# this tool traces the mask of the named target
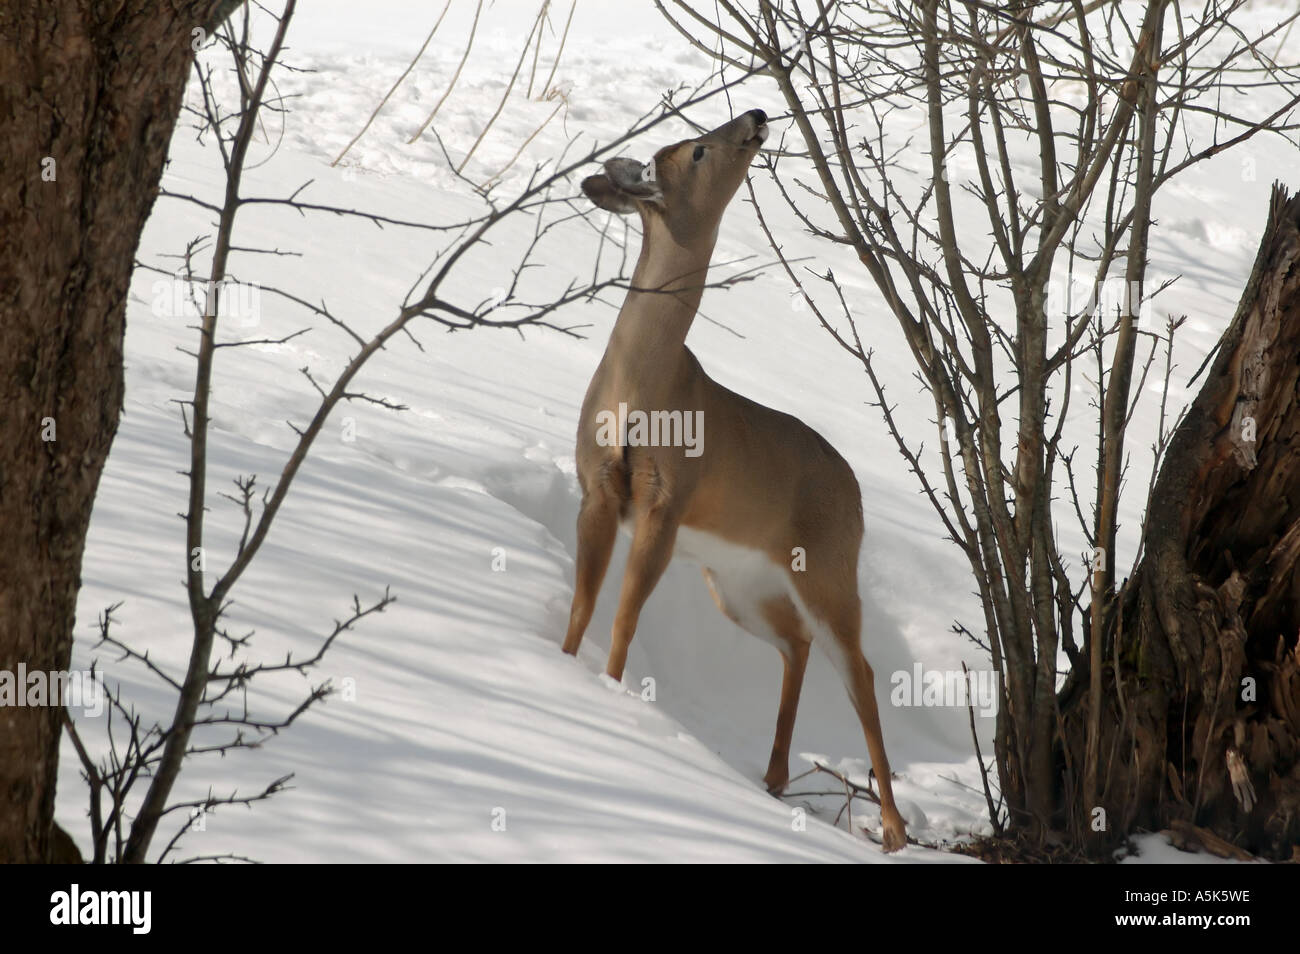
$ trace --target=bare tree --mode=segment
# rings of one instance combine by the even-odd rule
[[[855,254],[901,328],[922,386],[933,400],[939,442],[927,453],[897,422],[834,269],[786,269],[824,327],[863,365],[889,430],[978,585],[991,664],[1002,676],[994,755],[1002,798],[993,825],[1101,857],[1136,827],[1191,821],[1266,854],[1285,855],[1296,836],[1300,692],[1291,662],[1300,625],[1291,593],[1299,512],[1267,501],[1297,499],[1294,466],[1271,470],[1267,497],[1225,496],[1228,475],[1260,474],[1256,461],[1278,454],[1297,419],[1274,345],[1295,331],[1287,203],[1276,197],[1261,250],[1261,266],[1219,351],[1218,373],[1197,401],[1215,409],[1216,432],[1203,422],[1189,447],[1190,416],[1170,439],[1163,415],[1154,450],[1163,467],[1138,552],[1146,555],[1122,583],[1115,565],[1128,424],[1158,351],[1169,355],[1176,318],[1159,325],[1140,319],[1157,293],[1147,268],[1154,196],[1189,168],[1264,133],[1295,139],[1300,70],[1277,59],[1280,38],[1299,13],[1256,35],[1238,25],[1244,0],[1190,7],[1165,0],[986,3],[964,0],[883,3],[763,0],[753,14],[730,2],[655,1],[680,32],[728,69],[767,68],[785,101],[803,154],[773,156],[768,167],[786,204],[807,231]],[[1096,428],[1092,486],[1069,441],[1081,418]],[[1073,384],[1097,361],[1096,415],[1070,407]],[[909,177],[907,122],[922,130],[923,169]],[[1249,430],[1250,449],[1233,436],[1267,399],[1270,430]],[[1069,554],[1059,526],[1074,521],[1088,551]],[[1215,500],[1225,504],[1211,526],[1203,508]],[[1252,781],[1277,797],[1244,798]],[[1258,696],[1241,696],[1242,679],[1259,681]],[[1241,470],[1224,470],[1227,441]],[[1088,295],[1061,294],[1083,281]],[[1211,609],[1230,629],[1206,623]],[[1252,391],[1268,380],[1270,398]]]
[[[0,260],[0,322],[5,342],[0,359],[0,425],[7,449],[0,479],[0,533],[6,541],[0,565],[0,669],[67,670],[82,557],[92,500],[116,429],[123,393],[122,348],[126,295],[139,234],[151,209],[194,52],[192,44],[217,0],[182,0],[167,4],[126,0],[105,17],[94,0],[19,0],[0,6],[0,82],[6,105],[0,112],[0,229],[6,249]],[[6,709],[0,740],[0,862],[33,862],[49,858],[61,717],[58,707]]]
[[[247,805],[283,792],[292,776],[282,776],[250,794],[213,792],[201,798],[175,799],[176,783],[192,758],[255,747],[292,724],[332,691],[328,683],[313,686],[297,705],[283,715],[262,715],[249,701],[249,688],[275,672],[310,673],[341,635],[370,614],[383,611],[397,598],[388,591],[367,604],[357,597],[308,656],[267,663],[253,655],[253,633],[233,633],[226,619],[233,592],[260,552],[304,462],[339,404],[361,402],[400,412],[406,405],[358,389],[354,382],[367,363],[400,335],[424,350],[414,333],[423,326],[450,330],[543,328],[576,336],[580,328],[569,321],[565,307],[600,299],[607,290],[628,288],[627,255],[611,257],[586,278],[573,277],[559,294],[533,279],[535,260],[575,230],[597,230],[604,241],[616,241],[575,198],[571,178],[629,139],[719,91],[689,93],[679,103],[676,90],[611,143],[580,146],[575,138],[560,158],[541,163],[508,198],[460,176],[464,191],[482,201],[480,213],[448,222],[401,220],[360,210],[306,201],[307,183],[287,197],[247,195],[244,183],[250,149],[267,113],[289,108],[271,74],[290,68],[280,61],[297,0],[285,0],[278,15],[246,9],[223,22],[214,38],[230,61],[232,102],[223,102],[209,57],[196,66],[197,105],[187,107],[207,143],[220,154],[225,174],[220,198],[161,190],[165,198],[194,206],[213,216],[212,234],[195,237],[183,251],[178,279],[199,315],[192,393],[179,405],[189,460],[185,525],[186,593],[193,630],[185,672],[171,672],[114,631],[113,606],[99,620],[100,645],[148,671],[176,701],[171,718],[147,722],[118,688],[111,692],[105,735],[97,744],[68,715],[64,721],[88,786],[92,861],[137,863],[169,859],[199,814],[227,805]],[[320,381],[309,367],[300,368],[305,388],[318,400],[308,421],[286,423],[297,437],[272,485],[259,493],[256,474],[237,477],[226,514],[235,521],[236,550],[225,568],[209,570],[209,525],[214,517],[207,477],[214,366],[218,359],[233,360],[243,346],[290,341],[310,332],[340,335],[353,352],[333,381]],[[430,264],[379,330],[363,334],[358,323],[273,282],[249,281],[261,256],[275,262],[286,251],[235,244],[238,211],[248,205],[270,205],[303,216],[342,216],[380,227],[406,228],[429,243]],[[263,338],[241,339],[221,335],[226,296],[238,295],[245,285],[304,315],[309,324]],[[458,269],[465,256],[507,230],[529,237],[519,258],[500,256],[502,294],[486,297]],[[264,53],[251,42],[255,16],[269,17],[275,30]],[[160,825],[180,819],[161,851],[157,848]],[[714,281],[710,287],[724,286],[751,276],[748,269]],[[141,262],[144,269],[175,278],[177,270]],[[248,860],[228,856],[201,860]]]

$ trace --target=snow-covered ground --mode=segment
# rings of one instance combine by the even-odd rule
[[[249,792],[290,771],[295,790],[250,810],[223,808],[187,837],[182,855],[234,853],[269,861],[969,861],[916,846],[893,856],[832,822],[840,803],[829,797],[770,798],[762,789],[781,677],[779,656],[719,615],[694,566],[673,565],[646,606],[621,689],[601,676],[625,543],[621,541],[578,662],[559,652],[571,595],[577,491],[572,448],[578,408],[617,311],[595,303],[567,310],[565,323],[588,324],[581,341],[549,331],[447,333],[417,326],[424,352],[401,338],[369,364],[357,386],[410,407],[402,414],[354,404],[335,412],[228,614],[232,632],[256,629],[255,658],[309,655],[357,593],[365,604],[391,586],[399,601],[341,638],[313,679],[349,688],[258,751],[190,763],[176,796]],[[853,463],[863,489],[867,531],[861,571],[865,651],[877,673],[885,735],[910,836],[927,843],[950,841],[987,827],[965,709],[889,705],[893,674],[988,666],[949,626],[979,621],[972,583],[889,439],[859,366],[826,336],[775,271],[706,298],[689,343],[710,374],[738,392],[797,415],[822,432]],[[303,5],[286,59],[316,72],[278,74],[281,93],[297,93],[278,149],[262,143],[244,193],[282,197],[313,178],[304,199],[441,223],[479,210],[431,137],[406,145],[456,69],[475,5],[458,1],[419,65],[340,166],[330,166],[413,56],[441,5],[328,1]],[[188,449],[176,403],[192,391],[193,321],[158,306],[157,275],[138,270],[128,308],[126,408],[95,508],[83,569],[75,663],[89,665],[97,613],[119,600],[116,634],[179,675],[189,652],[182,521]],[[239,511],[215,494],[241,473],[271,485],[316,397],[298,368],[330,380],[351,354],[350,338],[265,294],[255,323],[227,322],[222,340],[277,337],[310,324],[313,331],[286,344],[220,350],[215,368],[210,455],[209,575],[228,564],[238,538]],[[1294,173],[1294,155],[1261,140],[1247,178],[1240,155],[1207,165],[1163,198],[1152,269],[1183,274],[1162,309],[1192,316],[1178,356],[1184,381],[1228,322],[1252,258],[1272,179]],[[283,287],[371,332],[390,319],[445,237],[326,216],[305,219],[279,206],[248,206],[239,214],[237,244],[302,251],[302,258],[234,255],[234,275]],[[706,76],[706,65],[644,3],[580,4],[557,77],[569,104],[531,143],[501,188],[508,194],[530,167],[580,133],[606,141],[655,104],[664,89]],[[536,2],[500,0],[483,15],[474,55],[434,125],[453,157],[463,157],[504,92]],[[817,752],[859,774],[867,767],[861,730],[832,667],[814,654],[796,727],[794,752]],[[886,381],[915,440],[933,440],[932,410],[911,380],[900,335],[864,277],[842,270],[865,334],[886,362]],[[465,172],[478,181],[495,174],[556,107],[515,92]],[[138,258],[166,269],[188,239],[210,230],[206,212],[162,198],[146,228]],[[525,222],[459,271],[455,291],[468,307],[504,288],[531,227]],[[163,185],[217,202],[222,181],[216,152],[181,125]],[[598,237],[576,221],[541,259],[554,284],[590,274]],[[715,259],[771,260],[751,208],[738,198],[725,220]],[[100,666],[143,711],[162,718],[175,702],[144,672],[99,652]],[[86,845],[85,795],[72,749],[64,746],[58,820]],[[248,705],[269,716],[289,711],[309,684],[295,675],[254,687]],[[1135,418],[1135,486],[1155,423],[1153,403]],[[736,110],[775,104],[775,91],[759,81],[735,97]],[[685,131],[677,122],[628,152],[642,158]],[[790,228],[789,253],[822,256],[826,249]],[[547,72],[568,5],[561,4],[538,71]],[[697,115],[708,126],[728,116],[718,99]],[[878,816],[855,804],[854,820],[878,831]],[[777,209],[776,192],[755,176],[760,201]],[[1135,527],[1142,502],[1133,494],[1124,518]],[[994,720],[978,719],[986,756]],[[829,787],[807,778],[795,792]],[[82,719],[92,739],[103,723]]]

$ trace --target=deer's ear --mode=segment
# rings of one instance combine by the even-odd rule
[[[636,211],[636,207],[634,198],[614,184],[608,175],[600,174],[586,177],[581,184],[582,192],[599,207],[608,211],[626,215]]]

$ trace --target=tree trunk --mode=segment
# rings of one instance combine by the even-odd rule
[[[1086,838],[1097,849],[1108,849],[1133,828],[1202,827],[1257,855],[1290,859],[1300,839],[1300,488],[1300,199],[1275,186],[1257,260],[1233,321],[1221,340],[1203,387],[1173,436],[1152,497],[1142,563],[1122,591],[1115,618],[1108,621],[1101,742],[1102,789],[1098,806],[1082,805],[1070,815],[1085,822],[1105,808],[1105,831]],[[1067,767],[1083,765],[1087,718],[1086,679],[1074,679],[1060,697]]]
[[[0,671],[64,671],[69,666],[83,547],[94,494],[112,441],[123,399],[123,341],[126,295],[139,237],[154,200],[193,56],[194,29],[206,23],[218,0],[178,0],[166,4],[138,0],[7,0],[0,8],[0,313],[0,434],[5,444],[0,469]],[[62,714],[61,705],[0,707],[0,862],[32,862],[51,858],[51,833]]]

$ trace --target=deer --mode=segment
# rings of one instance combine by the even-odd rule
[[[626,297],[581,406],[575,453],[581,500],[577,524],[575,587],[563,652],[576,656],[592,615],[619,527],[632,536],[613,626],[606,673],[620,682],[642,608],[675,554],[698,563],[713,599],[725,617],[781,652],[784,668],[776,730],[764,783],[777,796],[789,782],[789,750],[810,647],[815,641],[835,665],[860,720],[879,789],[883,849],[892,853],[906,844],[906,828],[894,800],[871,668],[861,650],[857,570],[864,525],[860,488],[850,465],[819,433],[797,418],[747,399],[712,380],[684,343],[701,300],[723,213],[743,181],[768,132],[766,113],[755,108],[703,135],[662,147],[647,164],[625,156],[604,161],[603,172],[583,179],[580,189],[601,210],[641,217],[642,243]],[[628,408],[669,421],[697,419],[708,426],[693,449],[646,439],[645,428],[627,428]]]

